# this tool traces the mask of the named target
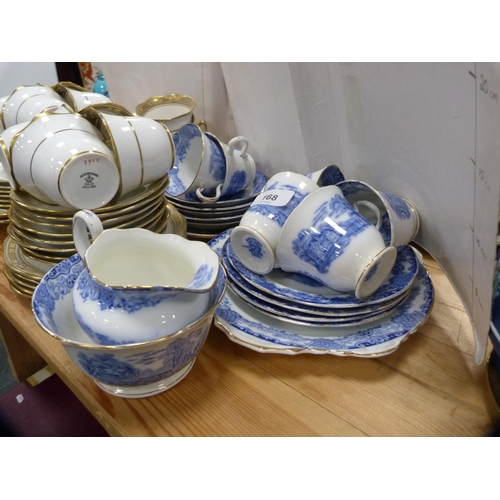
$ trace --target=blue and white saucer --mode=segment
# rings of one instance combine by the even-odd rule
[[[177,196],[171,195],[168,191],[168,186],[165,192],[166,198],[178,207],[186,206],[191,207],[216,208],[239,206],[252,202],[255,197],[261,192],[268,180],[267,176],[260,172],[256,172],[256,176],[252,185],[246,189],[235,194],[222,197],[217,202],[203,202],[198,199],[195,193],[182,194]]]
[[[283,321],[264,314],[227,289],[224,298],[215,313],[214,322],[233,341],[258,352],[286,354],[292,355],[306,353],[364,357],[373,357],[386,355],[396,350],[402,342],[422,325],[431,312],[434,301],[434,289],[430,278],[423,265],[419,261],[417,275],[412,285],[408,298],[385,317],[364,325],[341,327],[324,327],[312,328]]]
[[[294,311],[266,301],[262,301],[238,286],[228,275],[228,285],[232,292],[259,311],[269,316],[285,322],[293,323],[310,327],[342,327],[360,325],[377,320],[388,315],[402,302],[407,298],[409,292],[406,292],[398,301],[382,311],[369,312],[369,313],[364,312],[359,314],[348,316],[320,316],[296,310]]]
[[[395,299],[410,288],[418,272],[418,258],[412,247],[406,246],[398,250],[398,256],[390,275],[377,291],[366,299],[358,299],[351,293],[338,292],[298,273],[291,273],[276,269],[265,275],[259,275],[251,271],[241,264],[234,253],[229,243],[227,247],[227,256],[231,265],[241,276],[245,280],[255,288],[283,300],[299,304],[305,304],[309,306],[320,306],[324,308],[347,308],[373,305]],[[230,237],[231,229],[227,229],[208,243],[212,249],[221,255],[226,241]]]

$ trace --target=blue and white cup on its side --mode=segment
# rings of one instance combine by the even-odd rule
[[[307,177],[317,183],[319,187],[322,187],[330,185],[335,185],[345,180],[345,178],[342,172],[338,166],[332,164],[313,172],[306,174]]]
[[[205,133],[218,147],[222,152],[224,156],[225,166],[225,175],[224,182],[216,186],[214,196],[206,196],[201,190],[197,191],[197,197],[203,201],[215,202],[226,195],[232,195],[244,190],[253,184],[256,173],[256,167],[255,162],[251,156],[247,153],[249,142],[245,137],[240,136],[232,138],[227,145],[221,141],[214,135],[209,133]],[[241,150],[235,147],[242,143]]]
[[[169,184],[166,189],[167,194],[175,197],[186,194],[214,196],[216,187],[224,181],[226,173],[226,162],[223,153],[212,140],[211,141],[198,125],[190,123],[180,128],[173,136],[175,155],[175,160],[174,164],[168,173]]]
[[[420,224],[420,219],[417,211],[409,201],[392,193],[379,191],[367,183],[355,180],[347,180],[337,184],[347,200],[359,213],[372,222],[380,231],[387,245],[391,245],[397,247],[405,245],[415,238],[419,230]]]
[[[337,291],[354,294],[359,299],[367,298],[375,292],[385,280],[393,268],[397,255],[396,247],[386,245],[379,231],[349,204],[337,186],[325,186],[310,193],[290,215],[284,224],[276,250],[276,256],[279,267],[285,271],[299,273],[314,279]]]
[[[255,273],[263,275],[268,273],[277,267],[275,253],[281,231],[288,217],[307,195],[319,188],[317,184],[303,175],[289,171],[276,174],[269,179],[261,193],[257,197],[241,219],[239,225],[232,230],[230,238],[231,245],[237,257],[243,265]]]

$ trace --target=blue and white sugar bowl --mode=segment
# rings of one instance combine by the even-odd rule
[[[206,314],[210,306],[210,290],[216,285],[219,272],[218,256],[206,243],[188,240],[178,235],[170,234],[157,234],[142,228],[104,230],[100,219],[90,210],[81,210],[73,216],[73,237],[76,248],[85,265],[77,279],[72,293],[74,314],[83,331],[95,342],[102,345],[116,345],[145,342],[161,338],[185,328]]]

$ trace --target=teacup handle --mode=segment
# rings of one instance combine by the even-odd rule
[[[86,251],[94,240],[102,233],[103,229],[102,223],[98,216],[93,212],[89,210],[81,210],[73,215],[73,238],[75,246],[81,258],[83,259]]]
[[[219,184],[216,188],[216,192],[214,196],[212,197],[208,197],[202,194],[202,190],[204,187],[203,185],[199,187],[196,191],[196,195],[200,200],[208,202],[212,202],[216,201],[220,198],[223,186],[223,184]]]
[[[248,148],[249,143],[247,139],[245,137],[241,136],[237,136],[230,140],[228,144],[229,149],[228,154],[233,155],[235,147],[235,145],[239,143],[243,143],[244,144],[241,150],[240,156],[245,159],[247,156],[246,152]]]
[[[373,203],[369,201],[365,200],[359,200],[353,204],[355,210],[363,216],[373,224],[377,228],[375,229],[380,229],[382,219],[380,211],[378,207]],[[366,215],[366,213],[363,209],[364,207],[374,214],[377,222],[373,223],[370,217]]]

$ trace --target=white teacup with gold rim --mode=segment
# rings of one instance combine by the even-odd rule
[[[171,132],[175,132],[185,125],[193,121],[193,112],[196,105],[194,97],[174,93],[162,96],[154,96],[149,98],[145,101],[136,106],[136,115],[149,118],[164,124]]]
[[[9,97],[9,95],[1,97],[0,98],[0,132],[2,132],[5,128],[3,124],[2,114],[2,110],[3,104]]]
[[[2,117],[2,121],[4,128],[12,126],[17,123],[17,114],[19,109],[26,99],[36,95],[55,98],[59,98],[59,94],[50,87],[43,85],[32,85],[28,86],[23,86],[16,88],[6,101],[2,105],[1,111]]]
[[[113,101],[110,98],[102,94],[91,92],[84,92],[70,88],[66,90],[65,98],[69,105],[77,112],[82,110],[86,107],[90,105],[101,103],[108,103]]]
[[[42,95],[36,95],[25,100],[18,110],[16,122],[18,123],[22,122],[31,121],[35,116],[45,112],[60,113],[72,113],[73,111],[65,100],[59,97],[58,98]]]
[[[105,145],[103,141],[93,134],[83,130],[61,130],[43,141],[36,150],[31,163],[31,175],[34,189],[30,193],[34,197],[46,202],[50,200],[57,205],[78,208],[96,209],[105,206],[117,195],[120,183],[120,175],[111,150]]]
[[[90,106],[82,110],[81,115],[87,119],[100,131],[107,146],[113,151],[120,173],[121,181],[120,194],[125,194],[133,190],[142,185],[143,179],[143,171],[141,151],[138,142],[137,137],[133,128],[127,120],[127,117],[131,116],[131,112],[124,107],[115,103],[103,103]]]
[[[175,158],[175,152],[173,138],[168,128],[164,125],[150,118],[144,117],[129,116],[126,119],[134,131],[140,151],[142,160],[142,175],[141,184],[147,184],[163,177],[168,174],[174,164]]]
[[[12,189],[18,189],[19,185],[15,179],[12,166],[12,146],[16,136],[23,131],[30,122],[25,122],[23,123],[17,124],[7,128],[0,135],[0,162],[4,169],[5,174],[10,184]]]
[[[98,129],[80,115],[75,113],[43,113],[36,116],[28,123],[17,131],[12,140],[10,149],[12,169],[13,176],[16,184],[25,187],[32,183],[31,168],[32,159],[37,149],[43,141],[61,130],[83,130],[92,134],[102,140],[102,137]]]

